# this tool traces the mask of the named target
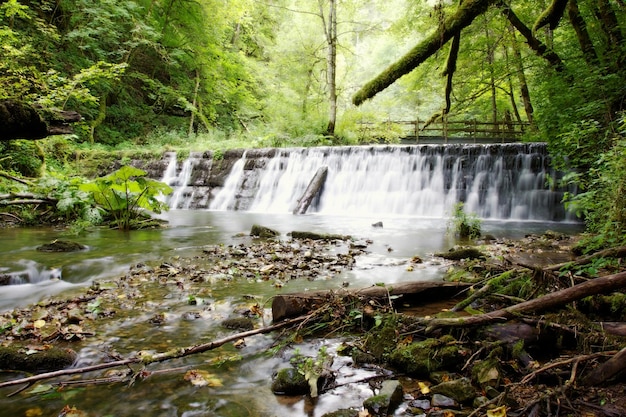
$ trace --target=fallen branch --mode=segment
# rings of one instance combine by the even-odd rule
[[[154,355],[149,355],[135,356],[125,359],[78,368],[68,369],[44,373],[27,377],[0,383],[0,388],[24,384],[31,384],[39,381],[67,375],[72,375],[107,369],[141,363],[145,365],[167,361],[167,360],[179,358],[215,349],[227,343],[255,335],[268,333],[306,320],[310,316],[302,316],[300,317],[262,328],[252,330],[231,335],[221,339],[203,344],[188,347],[180,348]]]
[[[565,262],[549,266],[543,269],[550,271],[558,271],[564,267],[569,267],[585,265],[592,262],[594,259],[603,258],[622,258],[626,257],[626,245],[621,247],[613,248],[606,249],[578,259],[574,261]]]
[[[5,172],[1,171],[0,172],[0,177],[2,177],[17,182],[27,185],[32,185],[29,181],[19,178]]]
[[[562,305],[590,296],[613,291],[626,287],[626,271],[615,274],[593,279],[562,290],[550,293],[543,296],[502,309],[488,313],[459,318],[443,318],[427,319],[423,318],[418,321],[428,326],[425,332],[429,333],[438,328],[460,326],[473,326],[480,325],[495,321],[505,321],[522,314],[538,312]]]
[[[554,362],[548,364],[530,373],[524,377],[521,381],[522,385],[528,383],[538,375],[556,367],[566,365],[573,362],[576,363],[581,361],[585,361],[593,359],[604,356],[613,355],[618,352],[614,351],[607,352],[599,352],[591,354],[572,357],[567,359]]]
[[[583,381],[583,384],[589,386],[594,386],[610,382],[617,376],[625,372],[626,358],[626,347],[618,352],[612,352],[613,356],[607,361],[593,370]]]

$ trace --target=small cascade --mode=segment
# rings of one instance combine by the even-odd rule
[[[241,189],[245,180],[244,169],[246,162],[246,153],[245,151],[241,158],[237,160],[232,169],[224,184],[224,186],[217,194],[211,203],[209,208],[213,210],[238,210],[237,191]]]
[[[17,262],[23,268],[10,272],[4,272],[0,269],[0,285],[12,285],[31,284],[53,280],[57,280],[62,278],[62,271],[58,268],[49,268],[41,265],[33,261],[28,261],[22,260]]]
[[[170,208],[207,208],[213,210],[234,210],[264,212],[291,213],[319,168],[328,166],[328,174],[323,189],[308,208],[308,213],[369,215],[373,216],[394,215],[441,218],[450,216],[456,203],[464,202],[466,211],[485,219],[500,219],[554,221],[570,220],[561,203],[563,191],[550,189],[547,184],[548,177],[559,179],[559,173],[552,171],[545,144],[539,143],[524,144],[456,145],[389,145],[252,150],[227,153],[222,160],[211,163],[212,154],[197,155],[186,168],[184,163],[170,184],[177,184],[175,193],[170,199]]]
[[[173,188],[173,192],[166,198],[166,202],[171,209],[187,209],[191,208],[192,204],[198,200],[205,200],[209,197],[193,182],[192,175],[199,165],[210,171],[211,167],[211,160],[204,159],[202,153],[191,153],[189,157],[183,161],[181,166],[178,162],[176,152],[168,152],[164,154],[164,159],[168,159],[168,164],[160,180]]]

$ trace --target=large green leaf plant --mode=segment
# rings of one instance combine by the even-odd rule
[[[129,166],[125,166],[112,173],[80,186],[81,190],[91,193],[97,205],[108,215],[112,218],[115,225],[122,230],[141,228],[146,222],[146,212],[160,213],[167,210],[168,206],[160,198],[169,194],[173,191],[167,184],[154,180],[145,177],[147,173],[140,169]]]

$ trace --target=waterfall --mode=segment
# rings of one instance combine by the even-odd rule
[[[487,219],[501,219],[559,221],[568,219],[561,203],[563,190],[551,190],[547,183],[548,177],[559,178],[559,173],[551,171],[545,143],[523,144],[455,145],[385,145],[342,147],[329,147],[253,150],[233,155],[221,162],[220,173],[203,172],[203,179],[190,184],[194,170],[207,169],[207,164],[198,164],[199,159],[212,157],[206,154],[189,165],[189,172],[185,172],[185,162],[173,184],[177,182],[175,196],[170,197],[170,208],[206,208],[214,210],[240,210],[262,212],[291,213],[316,171],[323,166],[328,167],[328,176],[320,195],[308,209],[308,213],[370,215],[396,215],[426,217],[448,217],[457,202],[464,202],[466,211]],[[203,204],[190,204],[192,195],[203,196]],[[179,187],[188,190],[177,195]],[[183,205],[175,198],[186,200]]]

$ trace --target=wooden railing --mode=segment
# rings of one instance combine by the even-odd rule
[[[480,122],[473,120],[456,121],[456,120],[445,120],[433,122],[426,125],[426,121],[414,120],[385,121],[376,123],[366,122],[360,123],[363,134],[368,134],[373,136],[380,135],[384,139],[392,134],[407,141],[414,141],[418,143],[425,140],[447,143],[451,139],[466,142],[477,142],[481,141],[496,142],[513,142],[520,141],[522,137],[530,128],[530,124],[526,122],[519,122],[508,120],[496,122]]]

